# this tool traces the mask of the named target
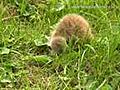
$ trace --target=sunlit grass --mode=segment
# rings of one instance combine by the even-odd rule
[[[102,0],[80,0],[82,1],[76,0],[60,0],[38,1],[34,2],[34,0],[29,1],[25,0],[21,0],[21,2],[14,2],[17,0],[6,0],[4,1],[0,1],[0,61],[0,88],[3,89],[7,88],[8,89],[24,89],[28,90],[32,89],[43,90],[82,90],[80,89],[87,90],[119,90],[120,88],[120,18],[119,14],[120,10],[120,5],[117,0],[113,1],[109,0],[108,1]],[[57,23],[60,18],[69,13],[75,13],[79,14],[83,16],[88,20],[95,35],[95,39],[92,41],[81,46],[78,45],[78,49],[74,49],[70,44],[67,49],[67,51],[59,55],[51,54],[50,49],[45,44],[47,41],[47,37],[49,37],[53,27]],[[12,16],[13,11],[8,11],[11,9],[7,9],[13,6],[16,7],[11,10],[18,10]]]

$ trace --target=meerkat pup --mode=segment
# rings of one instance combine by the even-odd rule
[[[55,52],[59,52],[63,51],[66,47],[67,46],[67,42],[69,42],[73,37],[78,38],[83,41],[87,41],[85,40],[90,39],[93,37],[93,34],[92,34],[90,26],[87,20],[83,17],[77,14],[70,14],[66,15],[61,19],[60,20],[57,24],[54,31],[52,32],[50,40],[50,45],[51,49]]]

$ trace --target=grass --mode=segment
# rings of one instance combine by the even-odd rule
[[[115,0],[114,1],[110,0],[98,0],[94,1],[90,0],[52,0],[44,1],[35,0],[37,1],[31,0],[22,0],[18,2],[15,0],[2,0],[0,3],[0,88],[10,90],[14,89],[39,90],[99,90],[120,90],[120,18],[119,14],[120,10],[120,6],[119,1]],[[87,43],[83,46],[79,46],[79,50],[74,50],[70,45],[67,51],[59,55],[51,54],[49,48],[43,44],[47,42],[47,38],[52,30],[53,26],[57,23],[60,18],[69,13],[77,13],[85,17],[89,22],[92,28],[93,32],[95,32],[95,39],[89,43]]]

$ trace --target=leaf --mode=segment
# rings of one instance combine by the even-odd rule
[[[34,42],[36,46],[40,46],[45,45],[48,41],[48,40],[47,36],[43,35],[42,35],[38,38],[40,39],[35,39]]]
[[[10,83],[12,81],[5,79],[1,80],[2,83]]]
[[[96,49],[95,51],[94,47],[90,46],[92,45],[86,44],[84,45],[91,49],[94,53],[96,53]]]
[[[5,47],[4,47],[2,48],[1,49],[1,53],[0,54],[9,54],[10,51],[11,50]]]
[[[56,11],[60,11],[64,9],[66,7],[64,5],[60,5],[56,10]]]
[[[36,61],[40,63],[48,63],[52,61],[51,57],[50,57],[46,55],[42,55],[38,56],[27,56],[23,59],[28,60]]]
[[[106,85],[102,86],[100,90],[112,90],[112,87],[108,84],[104,84]]]
[[[45,63],[49,61],[51,61],[50,57],[49,57],[46,55],[43,55],[39,56],[35,56],[33,57],[36,61]]]
[[[88,85],[88,90],[96,90],[96,86],[98,83],[98,81],[92,81],[94,82],[89,82]]]
[[[40,46],[44,44],[43,42],[38,39],[35,39],[34,42],[36,46]]]
[[[59,3],[57,4],[56,4],[54,8],[51,9],[51,11],[57,11],[57,12],[62,10],[66,7],[65,6],[63,3]]]

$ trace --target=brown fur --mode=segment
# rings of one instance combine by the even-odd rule
[[[51,48],[55,51],[59,51],[56,49],[65,48],[61,46],[67,46],[62,44],[64,44],[67,43],[65,42],[71,40],[72,36],[78,37],[79,38],[83,40],[84,42],[86,39],[90,39],[93,35],[92,35],[90,27],[88,21],[85,20],[82,16],[75,14],[67,14],[69,15],[65,15],[58,23],[55,29],[52,33],[50,43]]]

